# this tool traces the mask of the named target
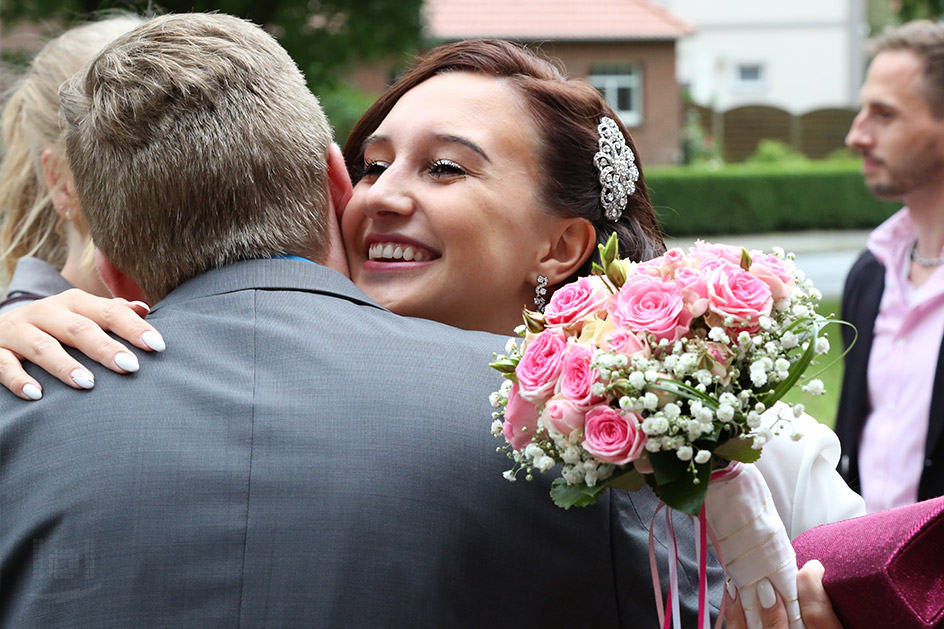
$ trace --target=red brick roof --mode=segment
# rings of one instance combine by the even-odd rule
[[[694,31],[691,25],[650,0],[426,0],[425,7],[428,34],[438,39],[453,40],[480,37],[492,37],[530,41],[550,39],[557,40],[671,40]]]

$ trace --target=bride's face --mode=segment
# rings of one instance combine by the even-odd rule
[[[456,72],[435,76],[406,93],[365,143],[365,169],[341,220],[353,280],[366,294],[398,314],[428,318],[459,327],[509,334],[521,320],[521,308],[532,304],[537,263],[546,251],[557,220],[541,211],[538,189],[540,167],[537,158],[538,135],[514,88],[502,80],[471,73]]]

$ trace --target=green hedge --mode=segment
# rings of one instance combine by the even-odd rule
[[[858,160],[774,164],[736,164],[713,170],[703,167],[646,168],[645,175],[651,197],[666,234],[672,236],[760,233],[788,231],[873,228],[901,207],[901,203],[877,201],[865,188]]]

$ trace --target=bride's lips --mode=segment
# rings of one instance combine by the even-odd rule
[[[397,234],[371,234],[364,239],[366,258],[363,266],[364,270],[405,270],[427,265],[442,256],[439,252],[416,240]]]

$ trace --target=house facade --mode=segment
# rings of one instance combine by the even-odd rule
[[[820,108],[857,108],[865,60],[866,11],[865,0],[793,0],[789,2],[759,2],[752,0],[656,0],[664,7],[693,24],[696,30],[678,43],[678,80],[696,104],[721,112],[748,105],[761,105],[779,108],[797,116]]]
[[[427,35],[435,42],[445,42],[484,37],[504,39],[525,44],[560,62],[568,76],[584,78],[600,90],[631,132],[643,165],[677,163],[680,158],[681,95],[676,78],[676,41],[693,30],[691,26],[651,0],[477,0],[427,0],[424,10]],[[365,91],[380,93],[390,80],[390,67],[374,67],[361,69],[355,76],[355,84]]]

